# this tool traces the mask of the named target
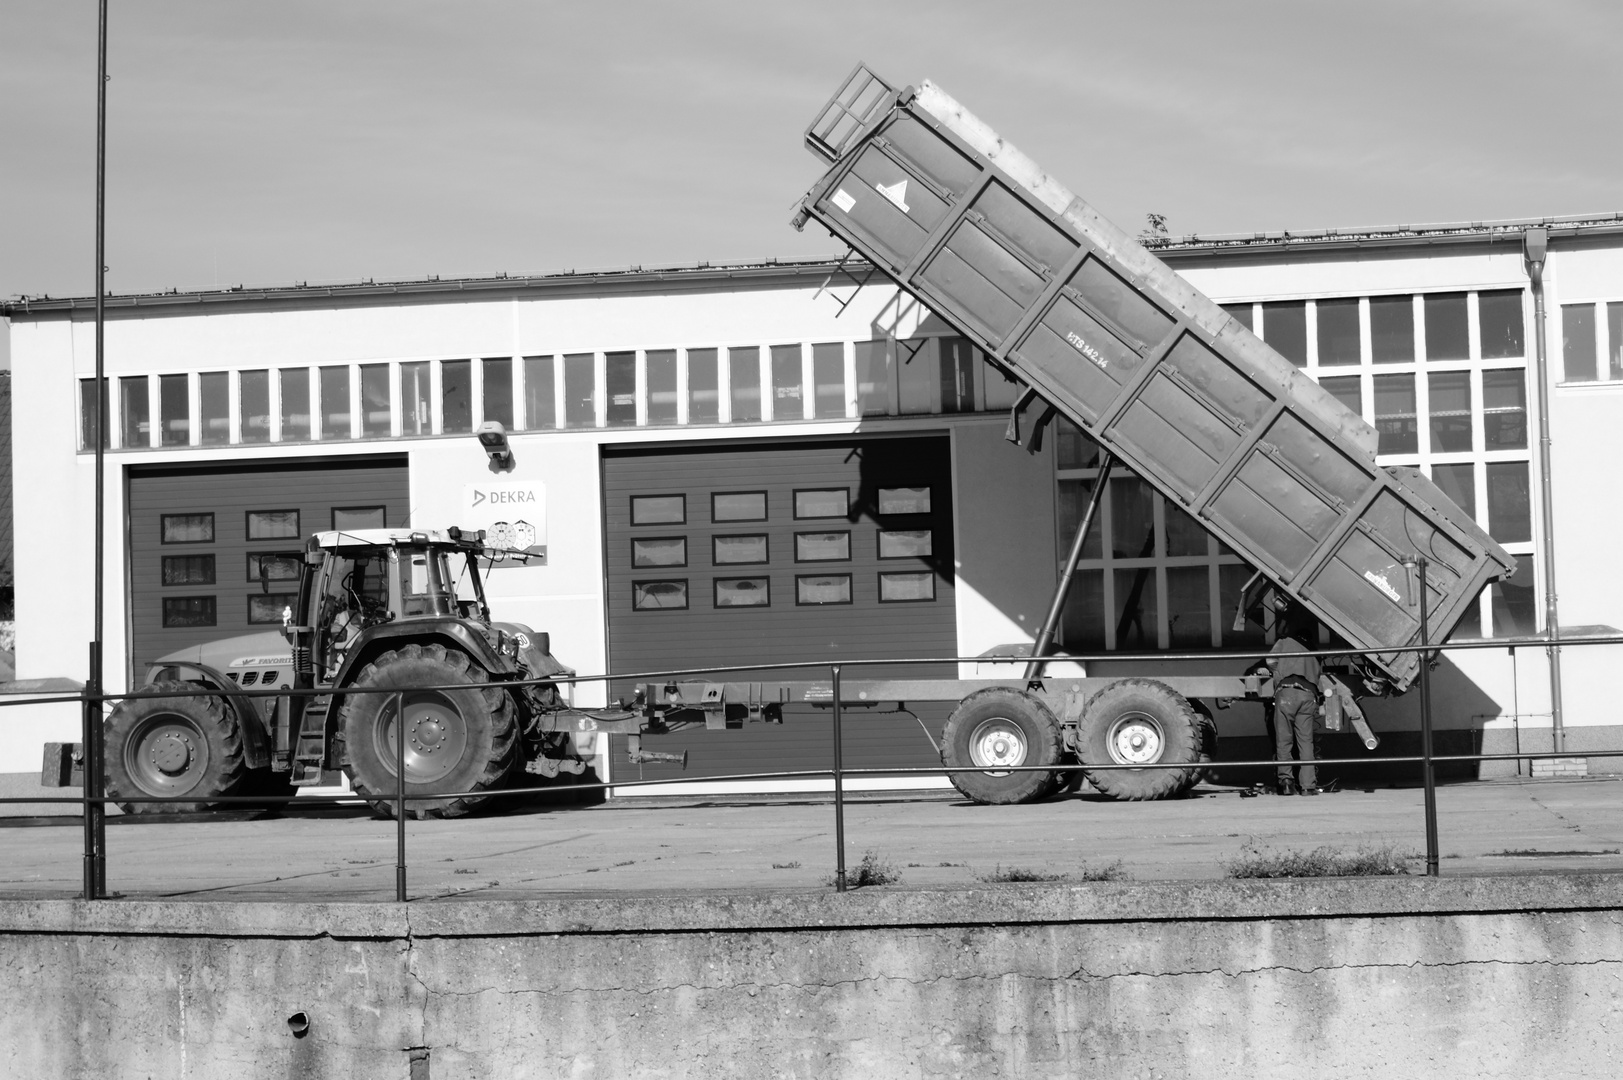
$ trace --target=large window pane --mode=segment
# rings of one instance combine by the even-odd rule
[[[425,362],[401,363],[399,371],[402,420],[402,436],[428,435],[432,433],[431,395],[431,375],[429,363]]]
[[[932,413],[940,374],[935,339],[898,340],[896,344],[900,363],[898,368],[899,382],[899,412],[904,415],[925,414]]]
[[[1116,649],[1126,651],[1146,651],[1158,648],[1156,571],[1152,566],[1133,569],[1117,569],[1114,574],[1115,597],[1113,614],[1115,625]]]
[[[770,347],[773,402],[774,420],[797,420],[803,418],[804,396],[801,346],[796,345],[775,345]]]
[[[1500,544],[1531,541],[1531,524],[1529,478],[1529,466],[1527,462],[1491,462],[1486,465],[1487,479],[1488,531]]]
[[[1494,359],[1524,356],[1523,293],[1519,290],[1506,290],[1479,293],[1479,321],[1481,341],[1481,354],[1484,359]]]
[[[1523,369],[1483,371],[1484,436],[1487,449],[1526,448],[1527,444],[1526,402],[1526,375]]]
[[[1536,612],[1535,573],[1532,555],[1521,555],[1516,558],[1516,570],[1511,578],[1494,583],[1490,588],[1493,628],[1493,634],[1497,637],[1526,636],[1536,634]]]
[[[1374,383],[1375,426],[1379,434],[1378,453],[1386,454],[1418,452],[1418,433],[1414,376],[1407,374],[1395,375],[1375,375]]]
[[[1464,293],[1426,295],[1423,301],[1425,325],[1426,354],[1429,361],[1468,359],[1469,345],[1467,298]]]
[[[973,377],[977,351],[967,339],[959,338],[940,339],[940,390],[943,413],[975,412]]]
[[[351,423],[349,373],[348,367],[335,367],[320,368],[321,422],[320,437],[324,439],[346,439],[352,436]]]
[[[1432,481],[1458,506],[1472,519],[1476,518],[1475,465],[1468,463],[1460,464],[1436,465],[1432,466]]]
[[[1075,533],[1090,497],[1094,480],[1063,480],[1059,482],[1057,510],[1060,528],[1060,552],[1068,553],[1075,538]],[[1102,513],[1096,515],[1083,546],[1082,559],[1098,559],[1102,557]]]
[[[500,422],[507,430],[513,430],[513,362],[508,356],[482,359],[482,390],[483,420]]]
[[[887,352],[887,342],[881,339],[854,343],[856,377],[860,416],[876,416],[887,415],[892,411],[891,376],[890,358]]]
[[[472,406],[471,363],[468,359],[441,362],[442,393],[441,398],[441,431],[446,434],[471,432],[472,428]]]
[[[1623,302],[1611,302],[1605,305],[1608,342],[1606,349],[1607,359],[1607,377],[1614,380],[1623,379]]]
[[[310,439],[311,430],[310,387],[309,368],[285,369],[278,372],[280,399],[280,428],[282,441],[300,441]]]
[[[244,371],[239,374],[240,412],[240,440],[245,443],[263,443],[269,441],[270,429],[269,372],[262,369]]]
[[[1168,567],[1167,572],[1167,605],[1169,628],[1169,646],[1174,649],[1192,649],[1207,648],[1212,645],[1212,620],[1210,608],[1210,570],[1206,567]]]
[[[1471,393],[1469,372],[1432,372],[1428,377],[1431,448],[1433,452],[1469,452],[1472,448],[1471,425]]]
[[[1254,610],[1247,613],[1241,629],[1235,631],[1233,621],[1236,615],[1242,589],[1254,572],[1251,566],[1230,564],[1219,567],[1220,610],[1219,617],[1223,646],[1237,650],[1263,648],[1266,644],[1266,629],[1256,618],[1258,612]]]
[[[361,399],[361,433],[363,437],[376,438],[389,437],[392,433],[389,382],[389,369],[387,364],[367,364],[360,367]]]
[[[1173,557],[1204,556],[1208,553],[1208,533],[1195,520],[1172,501],[1162,499],[1166,532],[1166,554]]]
[[[1414,342],[1413,301],[1409,295],[1372,297],[1370,301],[1371,345],[1373,363],[1395,363],[1410,362],[1415,359]]]
[[[759,349],[754,347],[728,349],[730,396],[732,411],[731,417],[734,422],[752,422],[761,420],[761,389],[759,363]]]
[[[1306,306],[1304,301],[1294,301],[1262,304],[1263,314],[1262,335],[1265,341],[1294,365],[1298,367],[1305,366],[1307,359]]]
[[[1055,440],[1057,464],[1058,469],[1072,469],[1095,468],[1099,463],[1100,447],[1078,427],[1064,417],[1058,417],[1053,423],[1051,430]]]
[[[1243,325],[1249,330],[1253,329],[1253,305],[1249,302],[1239,304],[1228,304],[1220,305],[1225,312]]]
[[[1321,300],[1317,302],[1317,329],[1318,361],[1321,366],[1336,365],[1354,365],[1360,363],[1359,302],[1356,298]]]
[[[689,424],[715,423],[719,420],[718,360],[717,349],[690,349],[687,354],[688,364],[688,420]]]
[[[612,352],[605,355],[606,425],[611,426],[635,426],[637,417],[636,388],[636,358],[634,352]]]
[[[841,418],[846,415],[846,397],[844,347],[842,343],[819,343],[813,345],[813,368],[815,391],[815,416],[820,419]]]
[[[121,446],[125,448],[142,448],[150,445],[149,381],[145,376],[120,378],[120,406]]]
[[[1072,654],[1099,653],[1105,651],[1103,571],[1099,570],[1079,569],[1073,579],[1071,588],[1068,592],[1062,617],[1061,634],[1066,651]]]
[[[1112,519],[1111,536],[1114,558],[1149,558],[1155,556],[1155,544],[1153,510],[1155,496],[1152,488],[1140,478],[1129,476],[1116,476],[1111,479],[1108,491],[1111,501]]]
[[[1597,377],[1595,304],[1586,304],[1561,306],[1563,337],[1563,374],[1566,381],[1595,381]]]
[[[647,400],[646,412],[648,424],[675,424],[678,413],[676,355],[675,350],[652,350],[645,353]]]
[[[983,354],[985,398],[982,406],[988,411],[1009,410],[1016,402],[1021,392],[1020,383],[985,359]]]
[[[1346,376],[1324,377],[1319,380],[1320,386],[1356,415],[1362,416],[1362,396],[1361,377],[1355,376]]]
[[[102,382],[102,397],[99,414],[94,379],[80,379],[80,448],[86,450],[95,450],[99,422],[98,416],[107,416],[110,420],[110,411],[107,404],[109,382],[105,377]],[[102,444],[105,449],[109,444],[104,434]]]
[[[566,354],[564,361],[565,422],[568,428],[590,428],[596,426],[595,394],[595,356],[591,353]]]
[[[224,444],[230,442],[229,395],[229,375],[225,372],[207,372],[199,375],[200,419],[200,442],[204,444]]]
[[[182,374],[161,376],[159,393],[161,446],[184,446],[190,444],[189,376]]]
[[[525,415],[527,428],[534,430],[546,430],[556,427],[556,413],[553,356],[527,356],[524,361]]]

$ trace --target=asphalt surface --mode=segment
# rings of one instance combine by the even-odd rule
[[[868,796],[845,803],[847,869],[854,874],[867,852],[903,886],[962,886],[1017,869],[1072,882],[1106,868],[1134,880],[1217,879],[1250,854],[1386,848],[1406,857],[1410,873],[1424,873],[1423,792],[1418,788],[1355,790],[1314,797],[1243,796],[1239,789],[1201,786],[1191,799],[1124,804],[1085,794],[1028,806],[986,807],[946,795]],[[550,895],[826,888],[835,870],[835,812],[830,797],[619,800],[593,806],[521,810],[449,821],[407,821],[408,896],[412,899],[535,899]],[[359,808],[299,808],[277,816],[199,815],[179,820],[111,819],[107,830],[109,890],[129,898],[208,900],[384,901],[395,898],[396,826]],[[1623,781],[1610,779],[1477,781],[1438,788],[1441,870],[1444,875],[1623,870]],[[0,819],[0,899],[72,898],[80,889],[82,828],[77,818]]]

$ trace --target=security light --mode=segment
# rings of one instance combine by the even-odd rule
[[[491,471],[510,471],[514,466],[514,458],[508,442],[504,426],[498,421],[486,421],[477,428],[475,434],[489,458]]]

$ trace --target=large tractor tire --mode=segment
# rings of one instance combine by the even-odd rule
[[[1117,800],[1136,801],[1175,797],[1191,788],[1202,776],[1202,721],[1188,700],[1163,683],[1146,679],[1123,679],[1113,683],[1089,700],[1080,723],[1078,742],[1083,764],[1146,765],[1165,763],[1190,763],[1189,769],[1090,769],[1088,778],[1096,789]]]
[[[149,815],[190,812],[214,808],[213,798],[236,794],[245,774],[242,737],[234,715],[217,696],[159,696],[121,701],[105,723],[106,794],[128,815]],[[155,693],[174,694],[201,689],[185,682],[160,682],[144,689]],[[127,797],[191,797],[193,801],[159,803],[118,801]]]
[[[948,774],[952,783],[963,795],[977,803],[998,805],[1033,802],[1054,794],[1063,783],[1065,773],[996,771],[998,766],[1050,766],[1061,763],[1063,752],[1061,725],[1047,705],[1027,692],[1005,688],[988,688],[974,692],[962,700],[947,721],[943,734],[940,758],[946,767],[956,770],[968,768],[986,771],[955,771]]]
[[[340,758],[353,790],[386,817],[395,814],[397,730],[403,725],[407,737],[404,760],[407,812],[419,817],[459,817],[490,798],[486,794],[435,798],[453,792],[492,792],[505,782],[517,759],[518,744],[512,699],[505,690],[489,685],[487,673],[462,652],[437,645],[410,645],[385,653],[366,666],[346,693],[339,717]],[[397,724],[395,693],[357,693],[371,687],[403,688],[404,725]],[[450,690],[416,689],[452,685]]]

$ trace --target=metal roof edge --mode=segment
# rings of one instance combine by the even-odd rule
[[[1140,242],[1161,259],[1175,262],[1180,256],[1291,251],[1329,251],[1371,248],[1489,243],[1519,240],[1527,228],[1546,228],[1552,240],[1623,234],[1623,211],[1602,214],[1568,215],[1484,221],[1330,229],[1156,237],[1139,237]]]

